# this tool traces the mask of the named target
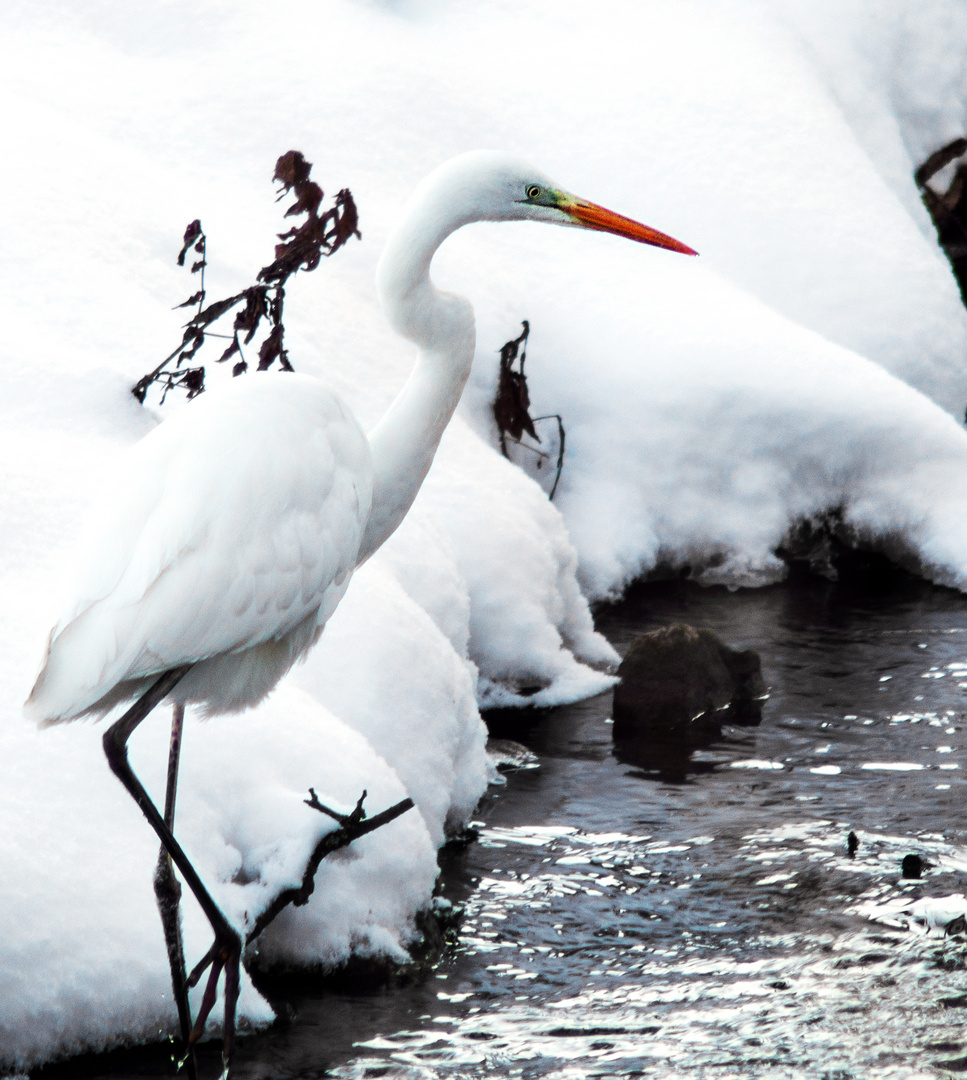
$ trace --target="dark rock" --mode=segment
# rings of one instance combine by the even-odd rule
[[[720,722],[726,717],[718,715],[731,707],[740,715],[746,710],[754,720],[755,709],[767,693],[761,674],[760,658],[754,650],[733,650],[720,641],[712,631],[676,624],[638,637],[631,646],[618,671],[621,681],[614,693],[614,738],[618,740],[643,734],[692,731],[699,721],[710,717]]]
[[[867,547],[855,530],[845,522],[843,508],[835,508],[827,512],[798,522],[789,529],[775,553],[788,564],[790,580],[802,582],[816,578],[827,579],[841,594],[880,596],[902,590],[923,574],[923,566],[918,554],[899,536],[879,538],[876,550]]]
[[[904,856],[901,865],[901,874],[904,879],[916,879],[921,878],[924,870],[932,868],[934,864],[931,863],[918,854],[914,853],[910,853]]]
[[[695,748],[707,746],[721,735],[722,722],[752,724],[759,723],[761,702],[767,695],[758,654],[751,650],[740,651],[729,648],[711,631],[678,624],[637,637],[619,668],[620,684],[615,688],[613,738],[622,759],[644,765],[657,762],[659,768]]]

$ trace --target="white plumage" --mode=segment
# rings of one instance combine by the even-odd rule
[[[25,708],[42,725],[105,710],[134,696],[164,670],[194,663],[169,700],[200,703],[207,712],[233,711],[258,702],[315,640],[344,592],[354,567],[374,552],[399,524],[418,492],[468,377],[474,350],[474,312],[466,299],[436,290],[428,275],[435,249],[457,228],[477,220],[535,220],[607,231],[690,254],[692,250],[663,234],[566,193],[534,169],[504,154],[480,151],[453,159],[422,181],[384,252],[376,277],[382,305],[395,329],[421,348],[409,382],[368,439],[338,397],[317,380],[289,374],[258,374],[235,380],[226,390],[207,393],[148,435],[134,450],[109,502],[99,510],[86,566],[73,603],[51,633],[48,655]]]
[[[53,631],[46,664],[26,706],[43,723],[59,722],[129,697],[163,670],[188,663],[197,664],[172,695],[172,700],[202,702],[208,711],[233,711],[259,701],[314,641],[348,586],[371,503],[372,463],[365,435],[342,401],[323,382],[306,376],[261,374],[208,393],[159,426],[137,445],[96,512],[86,545],[87,565],[73,602]]]
[[[200,970],[211,964],[207,993],[191,1033],[177,915],[178,894],[167,857],[159,864],[157,887],[191,1080],[195,1072],[190,1048],[203,1031],[221,973],[225,973],[224,1049],[226,1069],[232,1053],[242,940],[210,895],[172,832],[184,703],[194,702],[210,713],[237,710],[258,702],[313,644],[344,593],[354,569],[396,530],[416,496],[469,376],[475,340],[473,309],[465,299],[436,290],[428,275],[434,252],[453,230],[477,220],[532,220],[603,230],[686,253],[692,250],[663,234],[568,194],[535,170],[505,155],[480,151],[452,160],[419,185],[378,266],[377,284],[383,309],[396,331],[420,347],[414,371],[387,413],[367,438],[341,400],[318,380],[291,374],[254,374],[203,396],[153,431],[136,447],[105,505],[98,509],[75,599],[51,633],[45,662],[25,709],[44,725],[106,710],[137,695],[139,700],[108,728],[103,741],[110,766],[139,805],[213,926],[215,941]],[[126,741],[164,695],[175,704],[164,818],[129,765]]]

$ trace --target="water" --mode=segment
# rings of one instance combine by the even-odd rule
[[[967,597],[900,577],[884,592],[852,592],[815,580],[738,594],[679,585],[644,587],[598,616],[598,626],[622,652],[637,633],[679,620],[711,628],[732,646],[758,649],[771,693],[758,728],[726,728],[722,740],[693,754],[687,776],[677,783],[616,760],[610,751],[609,696],[532,716],[492,717],[499,734],[524,740],[539,757],[540,768],[515,771],[479,808],[479,840],[444,855],[443,894],[465,908],[456,938],[437,964],[391,986],[352,992],[335,985],[287,990],[289,1021],[240,1043],[239,1078],[392,1077],[426,1080],[491,1077],[692,1077],[915,1078],[967,1072],[967,938],[929,925],[950,922],[967,901],[915,907],[914,901],[967,892],[967,813],[964,809],[967,728]],[[67,1076],[165,1075],[157,1050],[74,1062]],[[930,863],[919,880],[901,878],[901,859],[914,852]],[[846,847],[850,831],[860,842],[853,858]]]

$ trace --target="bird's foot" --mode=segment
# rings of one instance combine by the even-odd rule
[[[240,967],[242,944],[240,935],[229,927],[217,932],[215,941],[207,954],[188,976],[187,987],[196,987],[207,968],[211,968],[202,1000],[189,1040],[190,1049],[202,1037],[206,1023],[216,1001],[218,980],[224,970],[225,977],[224,991],[223,1060],[223,1077],[227,1077],[234,1047],[236,1009],[240,988]]]

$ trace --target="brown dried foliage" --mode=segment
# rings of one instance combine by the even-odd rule
[[[557,420],[559,444],[555,478],[548,498],[554,498],[563,466],[566,436],[561,416],[555,413],[532,419],[529,411],[530,402],[524,367],[526,359],[526,343],[529,336],[529,322],[524,319],[522,332],[517,338],[509,340],[501,348],[497,391],[492,407],[502,454],[509,459],[507,444],[509,440],[536,455],[538,469],[550,456],[546,453],[522,440],[525,433],[540,443],[535,424],[545,420]],[[516,371],[513,366],[516,361],[518,365]]]
[[[914,178],[920,190],[921,197],[936,227],[939,243],[947,256],[958,284],[963,302],[967,305],[967,139],[961,136],[931,154],[915,171]],[[944,191],[934,178],[940,171],[961,159],[954,170],[952,179]]]
[[[502,453],[507,457],[506,440],[507,434],[518,443],[525,431],[539,442],[532,418],[529,413],[529,396],[524,368],[526,357],[526,342],[529,335],[529,323],[524,319],[522,332],[518,337],[507,342],[501,348],[497,391],[493,406],[493,413],[498,428]],[[519,365],[517,370],[513,369],[513,363],[519,359]]]
[[[310,177],[312,166],[299,151],[290,151],[278,158],[273,179],[281,184],[280,199],[293,192],[296,200],[286,211],[284,217],[307,216],[304,222],[279,235],[272,262],[260,269],[254,284],[237,294],[205,305],[206,238],[199,219],[188,224],[176,263],[182,267],[190,249],[199,257],[191,264],[190,273],[200,275],[200,287],[178,307],[197,305],[196,313],[184,327],[182,341],[176,349],[131,389],[142,404],[151,385],[163,387],[161,402],[173,387],[187,389],[189,399],[204,391],[204,367],[183,368],[203,346],[209,336],[230,337],[231,342],[218,358],[219,364],[237,356],[232,375],[238,376],[249,369],[241,348],[250,344],[265,320],[268,325],[258,356],[258,370],[266,370],[277,362],[282,370],[293,371],[284,342],[284,284],[297,270],[313,271],[324,257],[329,257],[355,236],[361,239],[355,203],[348,188],[339,190],[329,210],[319,213],[325,192]],[[230,311],[241,308],[235,315],[231,335],[216,334],[209,328]]]
[[[967,137],[954,140],[931,154],[913,174],[920,191],[921,197],[936,226],[940,245],[948,256],[965,302],[967,304]],[[930,183],[940,171],[959,159],[966,159],[960,161],[946,190],[938,190],[936,182]]]

